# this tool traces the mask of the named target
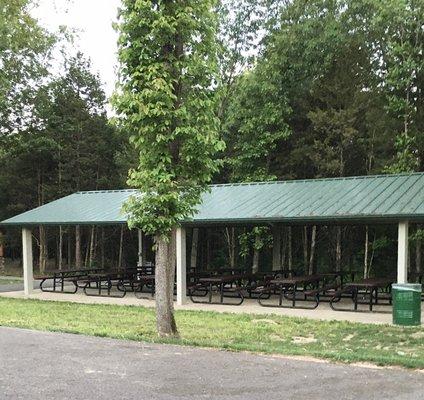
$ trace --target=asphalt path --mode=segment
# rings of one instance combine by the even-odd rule
[[[23,282],[21,283],[5,284],[0,281],[0,292],[7,292],[22,291],[24,290],[24,286]],[[34,282],[34,289],[39,289],[39,282]]]
[[[179,346],[152,344],[67,334],[42,332],[0,327],[0,399],[29,399],[33,400],[64,399],[92,400],[97,399],[156,399],[160,400],[177,399],[267,399],[312,399],[316,400],[341,399],[367,400],[378,399],[424,399],[424,373],[397,369],[372,368],[243,353],[236,353]]]

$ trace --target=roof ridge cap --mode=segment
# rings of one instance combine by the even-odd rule
[[[261,185],[290,183],[301,182],[331,181],[346,180],[363,179],[367,179],[389,177],[411,176],[416,175],[424,175],[424,171],[419,171],[415,172],[410,172],[391,174],[383,174],[363,175],[359,175],[339,177],[314,178],[281,180],[267,181],[238,182],[230,183],[212,184],[208,186],[210,187],[236,186]]]

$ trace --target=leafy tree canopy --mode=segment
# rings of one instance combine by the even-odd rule
[[[224,147],[217,136],[218,121],[214,114],[213,88],[216,84],[217,70],[215,37],[216,31],[216,18],[211,11],[214,1],[159,2],[125,0],[121,9],[118,27],[120,32],[119,57],[121,64],[121,81],[115,103],[117,111],[124,120],[128,130],[133,133],[131,140],[139,153],[139,167],[130,171],[128,183],[132,186],[138,188],[143,195],[133,198],[127,205],[126,210],[130,215],[130,226],[140,226],[146,233],[166,235],[183,219],[191,216],[218,165],[212,156]]]

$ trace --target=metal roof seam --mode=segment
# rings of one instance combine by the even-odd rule
[[[364,181],[365,180],[361,180],[353,187],[347,192],[344,193],[337,201],[337,203],[340,203],[342,199],[349,195],[350,194],[355,190],[357,190]],[[359,204],[362,200],[363,202],[363,197],[352,204],[348,204],[350,205],[349,212],[353,209],[352,208]],[[371,185],[367,184],[361,191],[363,191],[364,189],[368,189]],[[330,206],[329,206],[321,213],[324,213],[332,207]],[[342,211],[340,211],[340,206],[338,209],[338,212],[342,213]],[[349,211],[344,211],[347,212]]]
[[[372,199],[368,199],[368,195],[366,199],[362,199],[355,204],[355,206],[356,206],[362,203],[366,200],[368,204],[375,200],[396,182],[397,178],[395,179],[394,179],[390,182],[388,182],[387,186],[384,186],[387,180],[388,179],[384,179],[380,184],[373,188],[372,187],[369,196],[373,195],[371,193],[378,192],[374,194]],[[367,185],[370,186],[372,185]]]
[[[418,180],[419,182],[420,177],[417,178],[419,179],[417,179],[410,183],[410,184],[406,190],[402,193],[393,201],[392,200],[392,205],[398,202],[413,186]],[[390,208],[392,207],[391,205]]]

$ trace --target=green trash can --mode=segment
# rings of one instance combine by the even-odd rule
[[[393,313],[393,323],[397,325],[408,326],[415,326],[421,324],[421,302],[422,284],[393,284],[392,287]]]

